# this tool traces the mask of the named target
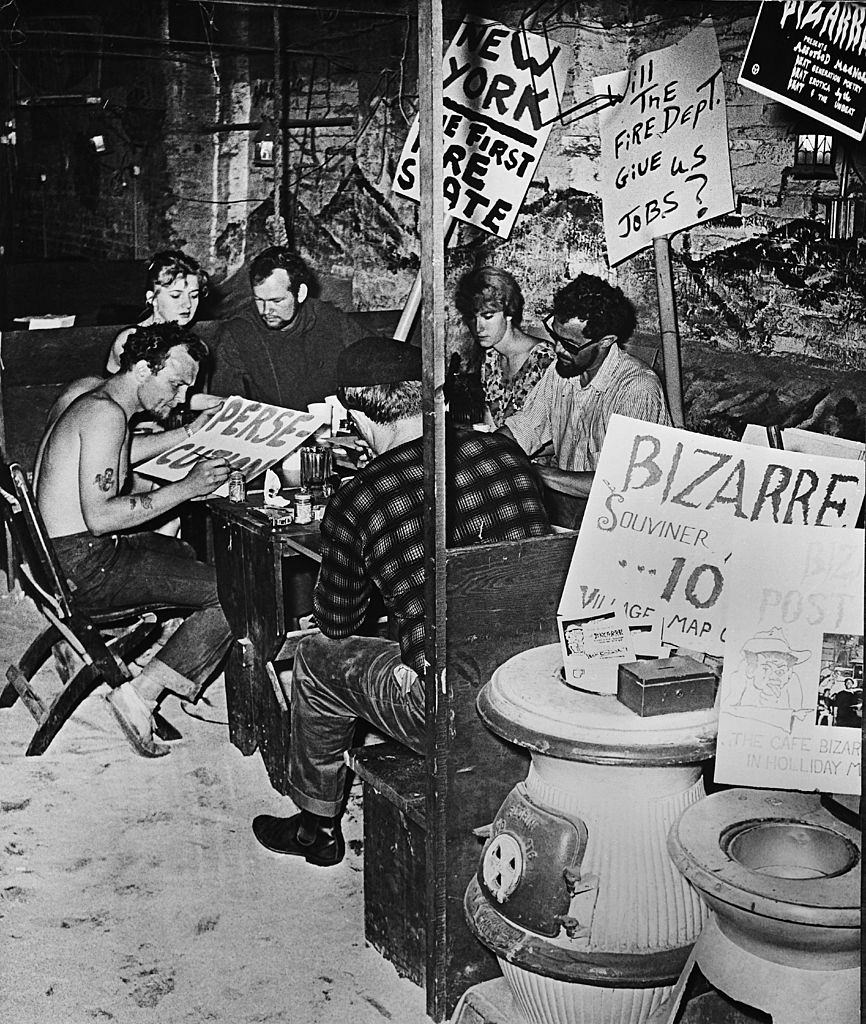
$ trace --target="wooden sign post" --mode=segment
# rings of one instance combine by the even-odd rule
[[[609,262],[612,267],[652,244],[654,250],[666,392],[674,425],[683,426],[680,352],[669,244],[672,233],[731,211],[734,207],[729,157],[726,115],[718,44],[711,23],[704,23],[676,45],[640,56],[628,69],[593,79],[596,96],[620,94],[624,101],[600,111],[602,201]]]

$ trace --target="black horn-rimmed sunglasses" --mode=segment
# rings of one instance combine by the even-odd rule
[[[555,314],[551,314],[542,321],[542,325],[551,338],[572,353],[577,353],[588,347],[597,344],[597,340],[592,340],[579,344],[572,339],[565,337],[554,329],[552,325],[555,318]]]

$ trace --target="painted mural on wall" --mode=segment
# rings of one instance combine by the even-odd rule
[[[86,211],[63,179],[62,148],[45,189],[38,162],[54,153],[47,141],[28,136],[28,156],[20,145],[20,254],[37,259],[63,235],[62,256],[126,257],[172,244],[199,255],[218,281],[238,271],[246,257],[271,241],[280,223],[319,273],[350,283],[355,308],[382,309],[400,306],[418,271],[418,208],[392,191],[397,162],[418,106],[414,27],[406,10],[359,19],[294,14],[293,48],[308,42],[311,54],[287,55],[282,100],[286,117],[302,124],[288,129],[279,193],[280,218],[274,217],[274,169],[254,166],[251,131],[213,131],[215,125],[254,124],[273,112],[275,102],[269,14],[226,5],[215,12],[217,27],[236,44],[236,52],[207,51],[216,37],[205,24],[201,48],[168,62],[104,58],[103,78],[115,84],[127,136],[144,124],[149,144],[140,153],[142,174],[111,197],[105,161],[100,164],[100,202]],[[755,369],[734,396],[726,356],[782,357],[798,373],[823,361],[832,380],[804,377],[799,391],[784,395],[783,418],[808,421],[839,384],[840,373],[866,372],[864,289],[866,250],[858,242],[866,209],[863,162],[841,137],[825,177],[804,179],[793,168],[795,138],[802,125],[790,112],[736,82],[758,4],[712,4],[725,87],[735,212],[675,235],[673,247],[688,410],[711,429],[727,430],[720,404],[738,411],[753,390],[766,415],[776,414],[769,385],[755,389]],[[640,333],[658,331],[652,261],[640,253],[610,270],[602,236],[598,118],[571,113],[554,127],[509,239],[498,239],[462,224],[448,253],[447,288],[474,262],[492,262],[513,271],[524,289],[528,327],[548,313],[553,292],[581,270],[611,276],[637,304]],[[547,10],[533,28],[572,55],[572,72],[564,103],[567,110],[592,96],[592,79],[628,66],[635,56],[678,43],[699,23],[702,6],[653,2],[623,5],[595,2]],[[850,237],[832,238],[830,208],[842,185],[844,155],[854,228]],[[828,416],[855,431],[863,401],[847,383]],[[444,36],[449,40],[463,18],[462,4],[445,3]],[[470,340],[449,308],[449,345],[464,352]],[[496,19],[517,27],[524,6],[497,4]],[[105,3],[105,27],[123,31],[120,12]],[[141,206],[134,214],[133,189]]]

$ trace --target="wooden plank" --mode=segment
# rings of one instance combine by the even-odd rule
[[[518,652],[557,640],[556,611],[577,536],[571,533],[536,539],[448,551],[447,566],[448,647],[444,701],[450,723],[450,738],[442,752],[445,776],[440,795],[444,807],[443,842],[448,853],[445,865],[433,879],[444,908],[437,926],[445,933],[447,956],[439,965],[445,1012],[450,1013],[459,997],[468,987],[499,974],[495,959],[470,933],[463,916],[464,892],[477,867],[482,845],[472,830],[490,822],[510,789],[528,773],[528,756],[521,748],[511,747],[484,727],[474,705],[478,693],[499,665]]]
[[[441,823],[444,817],[442,754],[447,743],[448,719],[439,696],[445,665],[445,474],[443,389],[445,368],[444,307],[444,241],[442,59],[443,49],[442,0],[420,0],[418,7],[418,63],[420,178],[425,183],[420,194],[420,213],[422,380],[424,431],[424,507],[426,703],[428,733],[427,764],[429,775],[427,798],[427,952],[426,993],[427,1013],[437,1022],[448,1015],[445,980],[441,967],[447,956],[443,894],[435,882],[445,868],[447,853]]]
[[[350,749],[346,755],[347,764],[363,780],[424,829],[426,826],[425,810],[427,777],[425,760],[394,740]]]
[[[425,985],[426,967],[426,903],[427,879],[425,855],[425,830],[369,784],[365,783],[363,789],[364,841],[364,896],[365,938],[393,964],[399,974],[420,985]]]

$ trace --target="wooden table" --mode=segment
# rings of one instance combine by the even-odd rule
[[[226,663],[225,674],[230,741],[247,756],[259,749],[271,782],[280,793],[286,793],[289,740],[289,694],[284,691],[273,665],[285,643],[287,634],[298,629],[298,619],[312,611],[312,594],[320,559],[319,522],[274,527],[254,511],[263,503],[260,495],[247,502],[235,503],[225,499],[211,499],[208,503],[212,517],[214,558],[220,599],[235,638]]]

